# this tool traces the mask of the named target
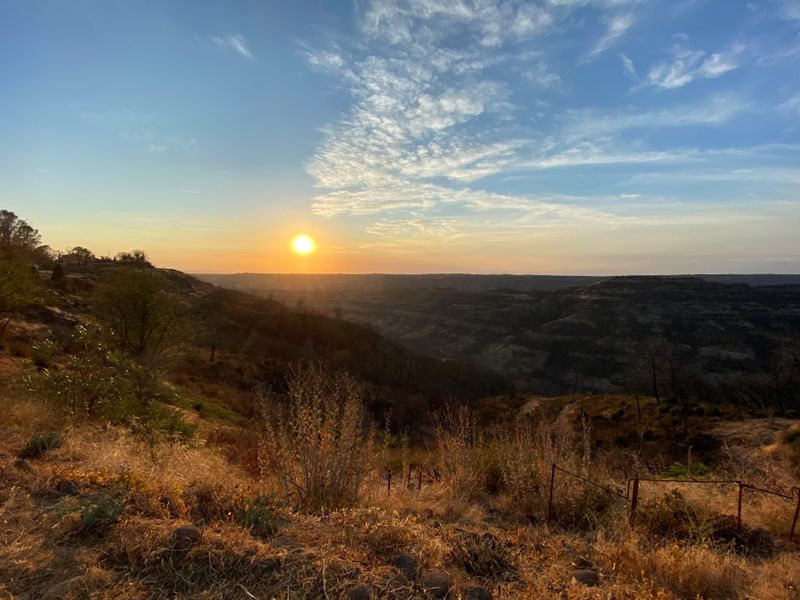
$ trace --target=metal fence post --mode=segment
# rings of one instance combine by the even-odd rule
[[[796,508],[795,510],[791,528],[789,537],[790,541],[793,541],[798,520],[798,517],[800,517],[800,488],[794,488],[797,492],[798,496]]]
[[[391,468],[387,470],[387,493],[390,493],[391,491],[392,477],[392,473]]]
[[[557,464],[553,463],[551,469],[550,488],[549,492],[548,509],[547,517],[548,521],[552,520],[552,512],[553,502],[554,488],[556,472],[556,465]]]
[[[423,469],[422,465],[419,465],[418,468],[418,490],[417,488],[418,494],[421,490],[422,484],[422,475],[423,477],[422,470]]]
[[[636,513],[638,505],[639,481],[638,475],[633,480],[631,495],[631,500],[629,518],[629,523],[632,528],[635,521]]]

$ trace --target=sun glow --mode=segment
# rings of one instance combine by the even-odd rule
[[[291,248],[294,253],[301,255],[308,255],[312,253],[316,250],[316,244],[313,238],[305,234],[297,234],[291,241]]]

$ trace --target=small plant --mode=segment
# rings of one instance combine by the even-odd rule
[[[278,519],[273,509],[269,504],[266,498],[262,497],[255,498],[247,497],[238,499],[237,505],[232,514],[233,521],[241,527],[249,530],[252,535],[259,537],[266,537],[272,535],[278,531]]]
[[[518,569],[515,563],[519,550],[515,550],[512,544],[502,541],[493,534],[487,533],[482,535],[474,534],[468,534],[460,536],[453,545],[452,558],[455,563],[463,567],[466,572],[473,576],[495,580],[507,580],[515,578],[518,574]]]
[[[62,435],[58,432],[53,431],[34,435],[26,445],[22,449],[18,455],[22,458],[31,459],[40,458],[48,451],[56,449],[62,446],[64,440]]]
[[[666,478],[673,478],[677,479],[682,478],[686,478],[705,477],[712,473],[712,469],[701,462],[696,462],[686,465],[676,462],[671,465],[667,470],[662,473],[662,476]]]
[[[125,507],[124,499],[110,493],[105,490],[101,490],[82,499],[79,507],[80,521],[78,533],[101,533],[110,527],[118,521]]]
[[[59,349],[59,345],[57,341],[49,337],[38,343],[33,345],[31,358],[34,365],[40,368],[46,368],[50,366],[54,357],[57,353]]]

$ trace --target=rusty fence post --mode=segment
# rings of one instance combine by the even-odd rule
[[[633,482],[630,501],[631,499],[629,518],[629,523],[632,528],[635,521],[636,513],[638,505],[639,481],[638,474],[633,480]]]
[[[423,469],[421,463],[418,467],[418,485],[417,492],[419,493],[421,490],[422,485]]]
[[[742,509],[743,493],[744,485],[742,482],[738,482],[739,489],[738,490],[737,515],[737,528],[741,530],[742,518]]]
[[[407,476],[406,488],[408,489],[410,487],[413,465],[412,463],[409,463],[409,468]]]
[[[392,475],[392,471],[390,467],[387,471],[387,493],[391,493]]]
[[[794,488],[792,492],[797,491],[798,497],[791,528],[789,537],[790,541],[793,541],[795,534],[797,523],[800,516],[800,488]]]
[[[556,469],[556,465],[557,464],[553,463],[551,469],[550,488],[549,493],[548,508],[547,519],[548,521],[552,520],[553,506],[554,487],[555,483]]]

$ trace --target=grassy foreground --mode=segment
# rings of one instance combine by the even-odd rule
[[[223,449],[201,441],[187,445],[143,439],[125,429],[88,423],[63,428],[46,403],[4,392],[0,425],[0,598],[397,598],[449,597],[454,598],[722,598],[795,599],[800,591],[800,556],[794,546],[776,537],[775,548],[764,556],[738,552],[707,538],[682,539],[654,536],[641,527],[631,532],[620,512],[611,511],[589,528],[549,525],[536,515],[515,514],[512,503],[460,492],[444,479],[417,490],[396,485],[389,495],[378,473],[363,482],[357,506],[321,514],[295,511],[269,479],[257,478],[227,460]],[[36,434],[60,430],[60,439],[30,452],[27,460],[17,458]]]

